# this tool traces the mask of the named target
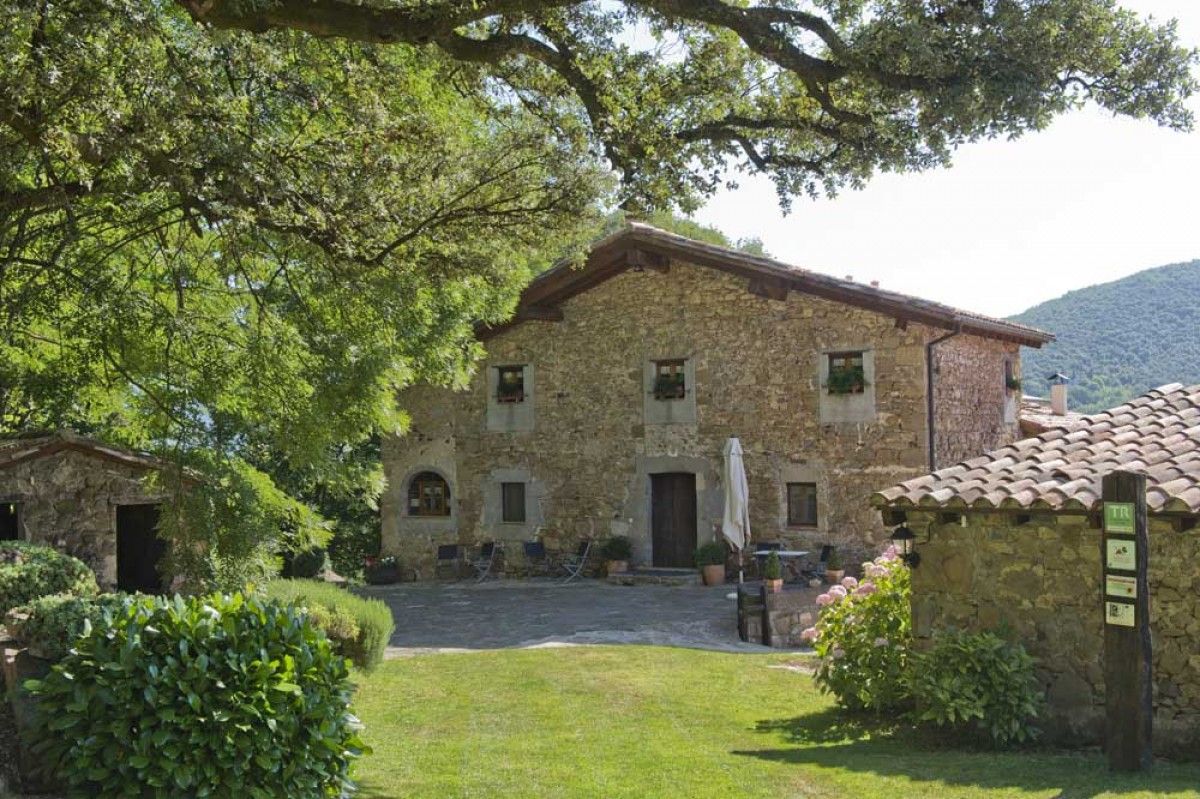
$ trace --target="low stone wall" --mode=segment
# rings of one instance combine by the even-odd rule
[[[1052,740],[1068,743],[1099,743],[1102,734],[1104,714],[1103,640],[1100,533],[1084,515],[1036,514],[1022,525],[1015,514],[967,514],[965,527],[958,522],[938,523],[937,515],[909,513],[909,525],[920,535],[928,529],[929,542],[917,544],[922,560],[913,573],[913,622],[918,643],[926,642],[938,629],[1004,630],[1039,660],[1038,675],[1047,692],[1048,715],[1043,726]],[[1160,753],[1197,755],[1200,738],[1200,530],[1178,532],[1169,520],[1152,517],[1150,525],[1149,582],[1154,665],[1155,747]]]
[[[802,631],[811,625],[816,616],[811,592],[790,590],[773,593],[762,593],[761,585],[750,584],[739,587],[738,594],[739,633],[743,641],[759,643],[776,648],[794,649],[808,646],[801,638]],[[767,633],[764,637],[764,625]]]

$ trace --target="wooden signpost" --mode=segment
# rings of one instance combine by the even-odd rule
[[[1117,471],[1104,476],[1102,484],[1104,523],[1101,546],[1102,570],[1101,584],[1104,627],[1104,670],[1106,701],[1105,745],[1110,769],[1122,771],[1145,771],[1152,765],[1152,658],[1147,571],[1149,549],[1145,475]]]

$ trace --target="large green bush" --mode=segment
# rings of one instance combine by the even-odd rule
[[[93,571],[80,560],[48,547],[19,541],[0,542],[0,619],[13,608],[27,603],[39,597],[63,593],[79,596],[95,596],[99,591]]]
[[[83,597],[66,594],[56,594],[36,599],[11,611],[6,619],[8,630],[36,656],[55,661],[59,660],[67,654],[77,638],[105,620],[105,615],[121,608],[128,598],[120,594],[104,594],[97,597]]]
[[[361,668],[369,669],[380,663],[394,628],[394,620],[390,609],[380,600],[362,598],[332,584],[313,580],[292,580],[283,579],[268,582],[263,590],[267,597],[308,609],[314,624],[324,630],[342,654]]]
[[[44,680],[25,683],[39,701],[38,749],[78,795],[95,798],[209,796],[213,799],[338,797],[350,790],[350,763],[364,751],[349,704],[352,689],[346,661],[334,651],[331,642],[294,609],[279,603],[234,594],[171,600],[145,597],[132,598],[107,624],[94,627]]]
[[[851,709],[882,711],[904,707],[909,700],[906,676],[911,638],[910,609],[910,574],[891,548],[883,556],[863,565],[864,576],[861,582],[849,576],[816,599],[822,609],[816,625],[804,631],[804,638],[812,643],[821,659],[815,677],[822,690],[832,692],[841,704]]]
[[[1028,742],[1036,738],[1039,732],[1033,723],[1043,706],[1043,695],[1034,673],[1035,660],[1018,644],[1010,643],[994,633],[972,633],[961,631],[947,631],[936,634],[931,648],[913,656],[910,673],[911,691],[917,705],[914,717],[919,721],[961,730],[974,729],[985,734],[997,745]]]

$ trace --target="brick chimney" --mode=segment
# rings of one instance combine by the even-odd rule
[[[1059,371],[1047,377],[1050,384],[1050,401],[1051,411],[1054,415],[1065,416],[1068,411],[1067,384],[1071,379]]]

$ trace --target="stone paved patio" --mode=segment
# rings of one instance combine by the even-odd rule
[[[615,586],[592,579],[563,585],[552,581],[501,580],[487,583],[411,583],[360,588],[361,594],[385,600],[396,618],[396,630],[389,645],[388,658],[430,651],[453,651],[542,646],[625,643],[666,645],[736,652],[767,652],[766,648],[738,640],[733,586]],[[815,597],[817,591],[803,588]]]

